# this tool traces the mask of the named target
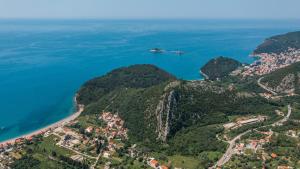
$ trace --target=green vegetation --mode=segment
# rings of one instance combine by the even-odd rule
[[[39,169],[39,167],[38,167],[40,163],[40,161],[36,159],[31,156],[25,156],[23,157],[19,160],[11,165],[12,168],[17,169]]]
[[[298,62],[284,68],[277,70],[271,73],[266,75],[262,80],[262,83],[267,84],[269,87],[274,88],[275,88],[280,85],[283,81],[285,79],[285,81],[287,81],[286,77],[291,75],[295,77],[294,78],[290,77],[289,80],[291,82],[285,82],[284,86],[281,86],[281,91],[293,89],[295,89],[296,94],[297,93],[299,93],[300,89],[299,87],[300,83],[299,79],[300,67],[300,62]]]
[[[88,123],[92,119],[86,120],[86,116],[93,116],[103,111],[109,111],[118,113],[125,122],[125,127],[129,129],[129,142],[133,144],[137,143],[144,152],[158,152],[167,154],[169,156],[179,155],[186,156],[198,156],[207,151],[218,153],[223,152],[226,147],[225,143],[217,140],[216,134],[223,132],[223,128],[219,124],[225,123],[229,121],[228,116],[255,114],[273,115],[276,108],[282,106],[276,102],[272,102],[254,94],[249,95],[244,93],[253,93],[258,87],[251,87],[254,83],[256,79],[248,79],[245,86],[239,79],[227,78],[225,82],[212,82],[198,81],[194,82],[177,80],[176,85],[169,83],[176,80],[174,77],[157,68],[147,65],[141,66],[133,66],[128,68],[118,69],[117,74],[114,71],[102,77],[90,81],[83,86],[80,91],[81,100],[87,106],[81,118],[85,117],[84,123]],[[158,123],[157,119],[158,113],[157,109],[159,102],[163,102],[161,113],[163,125],[167,119],[167,114],[170,113],[169,122],[169,131],[165,142],[157,139],[158,135],[157,128]],[[143,75],[154,74],[158,72],[159,77],[154,76],[155,83],[149,82],[149,78],[145,78],[136,75]],[[206,160],[200,165],[205,166],[213,163],[215,159],[213,160]],[[227,88],[234,83],[235,87],[231,91]],[[128,79],[133,79],[134,82],[128,82]],[[112,78],[114,83],[108,82]],[[89,99],[85,99],[86,95]],[[89,94],[90,92],[94,95]]]
[[[168,157],[169,161],[171,161],[172,165],[177,167],[180,168],[187,168],[189,169],[200,168],[201,164],[199,159],[198,158],[187,156],[176,155]]]
[[[248,155],[239,155],[241,156],[236,155],[232,157],[231,161],[228,162],[224,167],[224,169],[251,169],[255,168],[260,169],[258,168],[263,168],[263,165],[261,161],[257,159],[259,158],[257,154],[253,153],[252,153]]]
[[[175,77],[164,71],[154,66],[150,65],[135,65],[133,66],[116,69],[104,76],[97,78],[91,80],[84,84],[82,88],[78,91],[78,102],[86,105],[99,100],[103,95],[107,94],[115,89],[122,88],[145,88],[175,79]]]
[[[223,78],[228,75],[233,71],[242,65],[241,63],[233,59],[221,56],[221,57],[216,58],[211,60],[205,65],[201,68],[201,71],[208,76],[210,80],[215,80],[219,78]]]
[[[170,151],[172,152],[179,153],[183,155],[191,155],[195,156],[200,154],[201,152],[208,151],[215,151],[224,152],[226,148],[227,145],[223,142],[216,139],[216,134],[222,132],[224,127],[220,126],[214,126],[216,125],[200,127],[197,125],[185,129],[184,129],[177,133],[170,141]]]
[[[77,169],[86,168],[86,163],[81,163],[74,161],[69,158],[73,153],[66,149],[59,147],[55,145],[56,141],[55,140],[59,138],[57,137],[52,135],[46,138],[45,138],[37,143],[29,145],[25,148],[24,156],[19,160],[17,160],[11,165],[13,169],[14,168],[27,169],[31,168],[36,169]]]
[[[241,139],[242,140],[249,139],[256,140],[263,139],[267,136],[264,134],[262,134],[258,132],[254,131],[249,133],[248,133],[242,136]]]
[[[279,35],[266,39],[264,43],[258,46],[256,50],[255,49],[254,54],[267,53],[274,53],[278,54],[282,52],[285,52],[290,48],[300,49],[300,31],[296,32],[291,32],[283,35]]]

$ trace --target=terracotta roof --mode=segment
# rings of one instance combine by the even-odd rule
[[[166,166],[162,165],[161,168],[162,169],[170,169]]]
[[[150,161],[150,164],[153,166],[158,166],[159,165],[158,161],[157,161],[153,159],[153,160]]]
[[[277,154],[273,153],[271,155],[272,158],[276,158],[277,156]]]

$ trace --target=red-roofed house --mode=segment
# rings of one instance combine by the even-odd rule
[[[277,154],[273,153],[271,155],[272,158],[277,158]]]
[[[170,169],[166,166],[163,165],[158,168],[162,169]]]
[[[155,168],[155,169],[159,167],[159,164],[157,160],[153,159],[151,160],[150,160],[148,164],[153,168]]]

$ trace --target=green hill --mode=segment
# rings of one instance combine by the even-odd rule
[[[263,43],[257,47],[257,48],[254,52],[254,54],[267,53],[274,53],[278,54],[282,52],[285,52],[290,48],[300,49],[300,31],[296,32],[291,32],[286,34],[274,36],[265,40],[264,43]]]
[[[294,92],[299,94],[300,92],[299,88],[300,82],[300,62],[298,62],[291,65],[273,72],[267,75],[262,79],[262,83],[279,93],[287,93]]]
[[[125,125],[129,130],[129,134],[130,142],[137,143],[155,151],[167,151],[170,153],[179,153],[189,155],[196,155],[204,151],[223,151],[226,146],[223,142],[217,140],[215,136],[216,133],[222,132],[223,128],[220,124],[228,121],[228,115],[235,115],[265,113],[269,113],[273,112],[276,106],[263,98],[256,96],[241,96],[238,91],[232,91],[211,82],[201,81],[181,81],[176,79],[171,75],[160,69],[149,65],[138,65],[130,67],[119,69],[99,78],[90,81],[83,86],[79,93],[81,100],[86,106],[84,115],[99,113],[102,111],[110,111],[119,114],[125,121]],[[149,73],[155,82],[149,81],[150,78],[144,78],[144,76],[148,77]],[[210,146],[203,140],[210,140]],[[135,79],[131,82],[123,79]],[[197,135],[197,137],[188,137],[186,136]],[[209,132],[196,132],[204,130]],[[113,83],[108,80],[114,79]],[[165,143],[169,148],[164,147]]]
[[[226,76],[243,64],[233,59],[220,56],[222,57],[215,58],[211,60],[201,68],[201,72],[208,76],[206,79],[214,80],[222,78]]]
[[[98,78],[93,79],[85,83],[78,93],[79,94],[78,98],[78,102],[82,104],[87,104],[96,101],[103,96],[111,91],[115,89],[122,88],[145,88],[162,83],[168,81],[176,79],[174,76],[152,65],[134,65],[134,66],[119,68],[112,71],[106,75]]]

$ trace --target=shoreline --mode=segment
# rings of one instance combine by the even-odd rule
[[[204,80],[209,80],[209,76],[202,72],[202,70],[199,71],[200,73],[204,78]]]
[[[48,125],[40,129],[38,129],[34,131],[27,133],[29,134],[24,134],[20,136],[6,140],[0,142],[0,146],[3,145],[1,146],[11,145],[15,144],[16,140],[19,139],[23,138],[27,139],[32,137],[36,135],[42,134],[50,130],[52,130],[56,128],[64,126],[74,120],[78,117],[79,117],[81,113],[82,113],[84,109],[84,105],[78,104],[77,101],[77,94],[74,98],[75,103],[76,107],[76,112],[75,112],[64,118],[58,121]]]

